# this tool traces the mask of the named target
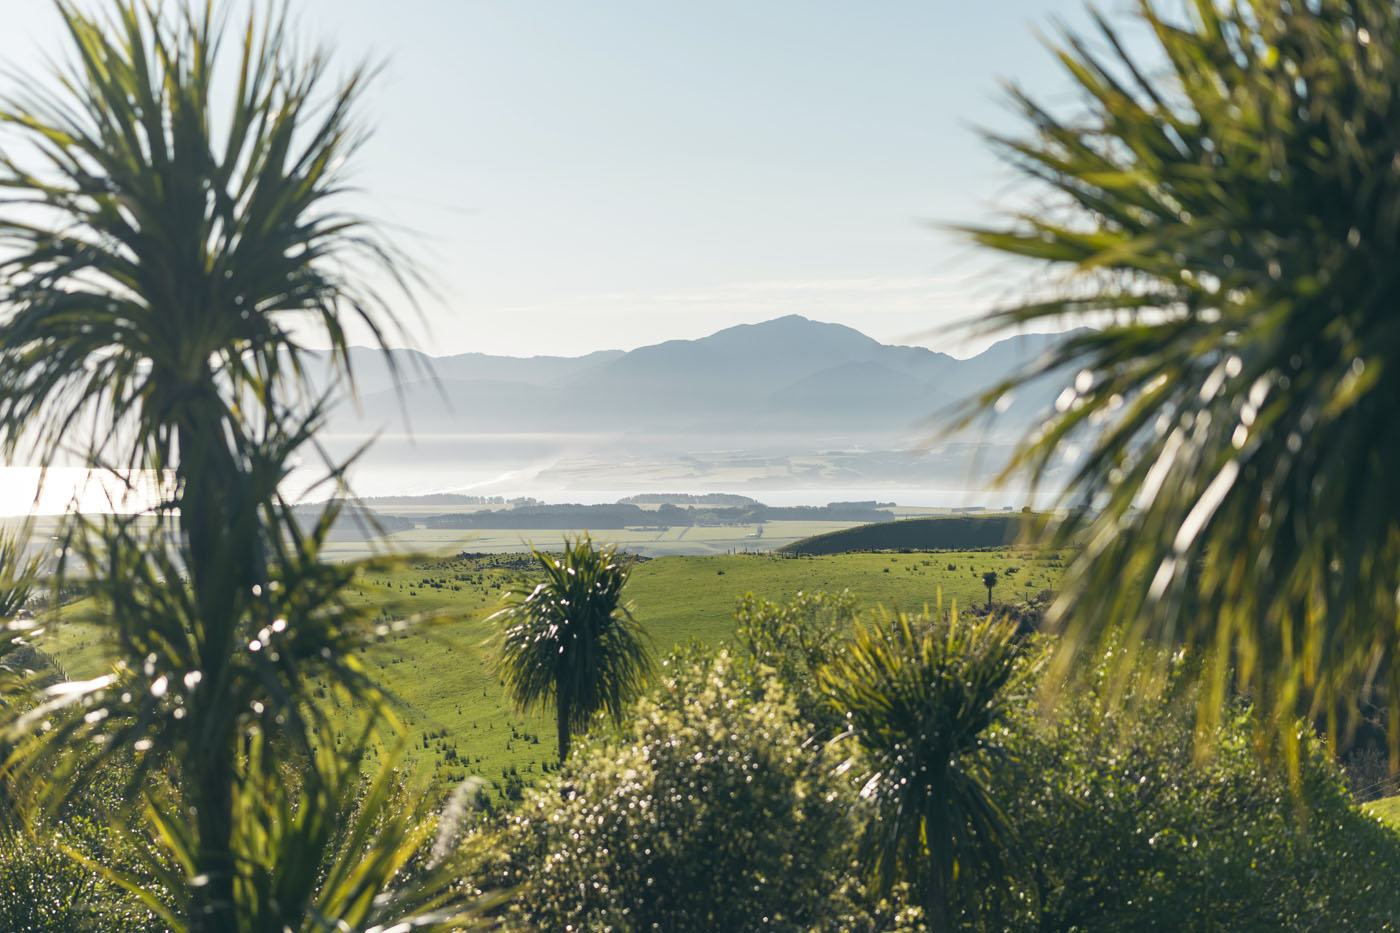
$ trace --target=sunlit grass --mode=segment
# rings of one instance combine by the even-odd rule
[[[1364,811],[1376,817],[1393,829],[1400,833],[1400,796],[1396,796],[1368,802],[1361,805]]]
[[[526,554],[425,561],[391,573],[364,576],[352,601],[382,608],[387,628],[381,640],[366,650],[364,659],[402,703],[401,715],[411,739],[406,758],[414,766],[431,770],[442,787],[475,774],[503,788],[512,766],[523,780],[535,778],[556,755],[553,717],[521,715],[514,710],[498,678],[491,675],[484,646],[492,630],[485,619],[499,608],[504,590],[531,575]],[[781,602],[800,592],[852,590],[863,604],[916,611],[934,603],[941,589],[945,606],[981,604],[987,599],[981,573],[996,569],[1002,580],[995,594],[998,601],[1013,602],[1056,586],[1066,553],[1005,549],[897,554],[854,554],[792,559],[764,555],[672,556],[639,563],[625,592],[637,618],[653,636],[658,657],[692,638],[710,647],[735,635],[734,606],[747,591]],[[103,674],[108,654],[97,631],[85,624],[54,625],[48,648],[73,678]],[[443,626],[394,630],[389,620],[406,614],[441,612],[456,616]]]

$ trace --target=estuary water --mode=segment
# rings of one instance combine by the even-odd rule
[[[773,437],[706,438],[550,433],[407,435],[327,434],[318,439],[327,458],[336,463],[354,460],[348,474],[353,492],[363,498],[451,493],[482,496],[530,497],[544,502],[598,504],[642,493],[741,494],[774,506],[823,505],[835,501],[878,501],[913,507],[998,509],[1026,505],[1024,488],[992,489],[984,482],[997,472],[998,456],[978,453],[975,447],[953,447],[933,455],[896,446],[864,448],[833,441],[822,445]],[[33,466],[0,466],[0,516],[55,515],[78,509],[87,513],[141,511],[158,500],[159,477],[148,473],[113,474],[67,465],[43,471]],[[311,453],[289,476],[282,491],[294,501],[320,501],[338,494],[317,454]]]
[[[971,508],[995,509],[1025,505],[1024,491],[903,485],[820,486],[810,485],[788,487],[739,483],[694,485],[667,483],[659,487],[640,476],[631,484],[624,475],[617,476],[617,485],[609,487],[548,486],[530,482],[528,477],[469,472],[459,468],[371,468],[359,470],[352,478],[354,492],[363,498],[443,493],[534,498],[544,502],[593,504],[610,503],[627,496],[651,492],[700,494],[730,493],[748,496],[773,506],[822,505],[835,501],[880,501],[911,507]],[[152,476],[119,477],[78,468],[51,468],[40,483],[42,471],[33,467],[0,467],[0,518],[30,515],[60,515],[76,509],[90,514],[139,511],[156,502],[157,484]],[[331,487],[316,484],[311,474],[292,479],[310,487],[309,493],[300,497],[312,502],[328,497]]]

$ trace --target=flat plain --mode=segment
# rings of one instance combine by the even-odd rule
[[[665,529],[643,528],[593,529],[594,540],[609,542],[630,553],[647,556],[744,553],[771,550],[807,537],[857,526],[858,522],[820,521],[771,521],[758,525],[677,526]],[[505,553],[526,551],[532,546],[545,550],[558,547],[566,535],[578,534],[575,530],[555,528],[529,529],[480,529],[458,530],[417,527],[375,539],[332,542],[325,555],[332,560],[354,559],[382,553]]]

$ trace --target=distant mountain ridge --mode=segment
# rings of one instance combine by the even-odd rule
[[[927,419],[994,385],[1037,357],[1065,335],[1030,334],[1011,337],[965,361],[928,348],[884,345],[853,328],[790,315],[757,324],[737,325],[696,340],[673,340],[628,351],[602,351],[578,357],[501,357],[474,353],[434,358],[415,351],[395,350],[388,362],[377,350],[351,350],[361,400],[340,405],[333,420],[334,430],[400,431],[405,421],[414,433],[545,432],[663,433],[671,435],[817,434],[853,438],[886,437],[928,426]],[[1064,383],[1052,378],[1024,390],[998,424],[1018,433],[1044,413]]]

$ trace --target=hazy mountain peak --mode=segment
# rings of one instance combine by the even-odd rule
[[[731,345],[757,342],[763,344],[779,341],[799,340],[802,346],[840,346],[847,349],[857,346],[868,348],[880,347],[879,342],[860,331],[846,325],[815,321],[798,314],[791,314],[757,323],[735,325],[718,331],[700,341],[720,345]]]
[[[363,422],[392,427],[410,413],[415,430],[445,434],[499,431],[550,432],[664,432],[677,435],[756,434],[797,428],[850,434],[891,436],[929,415],[1007,378],[1060,339],[1057,335],[1014,335],[966,361],[922,347],[885,345],[850,327],[793,314],[758,323],[735,325],[698,339],[666,341],[627,352],[607,351],[571,358],[550,357],[516,358],[465,354],[426,360],[437,380],[417,382],[410,366],[402,393],[389,391],[387,378],[363,390]],[[1046,378],[1022,393],[1013,420],[1021,424],[1041,411],[1061,388]]]

